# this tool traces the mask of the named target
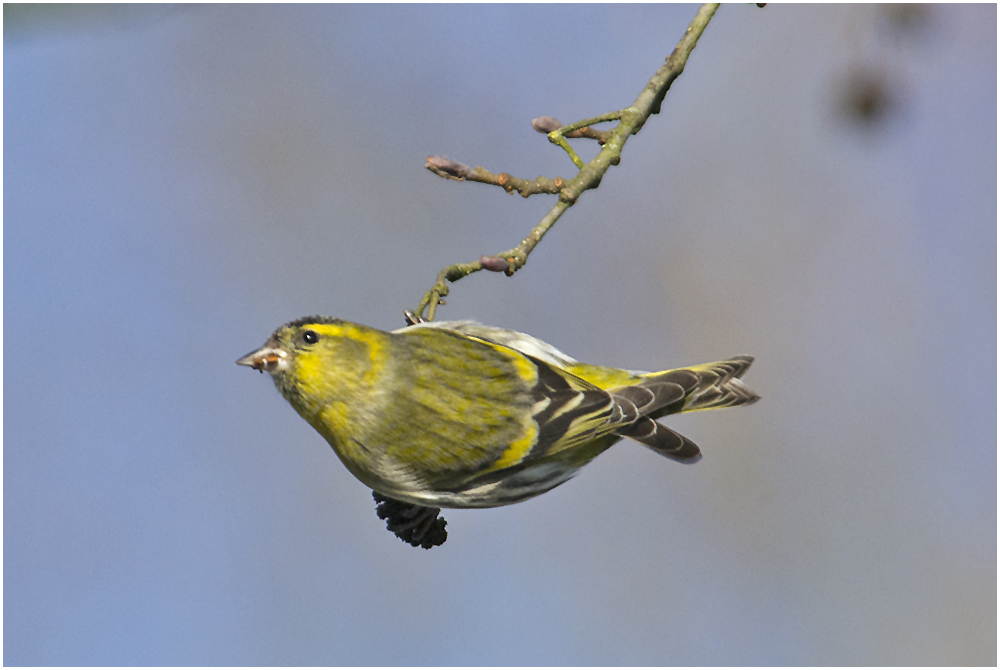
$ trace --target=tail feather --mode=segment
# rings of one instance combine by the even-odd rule
[[[681,462],[691,464],[701,459],[701,452],[699,448],[693,441],[646,416],[639,419],[625,430],[618,431],[617,434],[631,438],[663,456]]]
[[[685,386],[685,395],[683,404],[678,408],[673,408],[666,413],[686,412],[729,407],[754,403],[760,397],[744,384],[740,378],[747,372],[754,359],[752,356],[742,355],[726,360],[663,373],[667,376],[676,373],[686,373],[685,377],[694,378],[695,382]]]
[[[686,392],[683,386],[668,380],[662,380],[658,377],[635,385],[618,388],[610,391],[616,399],[625,399],[632,402],[641,415],[649,415],[668,405],[672,404],[684,399]]]
[[[755,359],[751,356],[741,355],[727,360],[685,368],[645,374],[640,383],[608,390],[622,405],[633,406],[638,415],[634,422],[616,431],[616,434],[633,439],[666,457],[685,463],[697,462],[701,456],[700,450],[694,442],[659,423],[655,419],[674,413],[705,410],[752,404],[761,398],[740,380]]]

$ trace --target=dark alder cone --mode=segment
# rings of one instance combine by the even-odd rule
[[[377,504],[376,511],[379,518],[386,520],[388,530],[404,541],[415,547],[422,547],[426,549],[441,545],[447,540],[446,520],[439,517],[440,509],[424,507],[396,500],[373,491],[373,497]]]

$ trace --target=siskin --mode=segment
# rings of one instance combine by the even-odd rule
[[[269,373],[281,394],[329,443],[351,473],[376,493],[425,507],[482,508],[518,503],[546,492],[572,478],[579,469],[623,437],[631,438],[664,456],[687,464],[701,458],[698,446],[655,420],[669,414],[750,404],[760,398],[740,381],[754,359],[749,356],[661,372],[645,373],[579,363],[548,344],[526,334],[467,321],[421,322],[390,333],[329,317],[306,317],[281,326],[262,347],[236,362]]]

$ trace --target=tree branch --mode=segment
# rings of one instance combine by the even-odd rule
[[[540,176],[534,180],[528,180],[515,177],[505,172],[497,175],[477,165],[475,169],[442,156],[429,156],[425,163],[425,168],[444,178],[453,179],[459,181],[472,181],[494,185],[502,187],[509,193],[516,191],[525,198],[538,193],[558,194],[565,182],[561,177],[550,179]]]
[[[440,176],[460,180],[478,181],[501,186],[509,192],[517,190],[525,197],[534,193],[558,193],[559,200],[521,243],[512,249],[467,263],[457,263],[444,268],[439,274],[433,287],[425,293],[415,312],[417,317],[423,317],[425,310],[428,320],[433,320],[437,307],[450,290],[447,284],[484,269],[511,275],[526,264],[528,256],[565,211],[577,201],[584,191],[596,188],[609,168],[619,163],[622,151],[629,136],[637,134],[651,115],[659,113],[664,98],[674,80],[683,72],[686,62],[719,5],[713,3],[702,5],[674,50],[645,86],[635,101],[630,107],[553,129],[552,117],[541,117],[532,123],[538,132],[546,132],[550,141],[562,147],[579,169],[577,176],[567,181],[558,178],[551,180],[540,177],[532,182],[511,177],[505,173],[496,176],[480,167],[474,169],[440,157],[429,157],[426,166]],[[597,156],[585,164],[567,142],[567,137],[588,137],[600,141],[603,145]],[[614,120],[620,121],[611,131],[594,131],[588,126]],[[561,186],[554,188],[557,182],[563,182]]]

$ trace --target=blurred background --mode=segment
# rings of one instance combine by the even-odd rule
[[[686,468],[624,441],[564,486],[525,504],[490,510],[445,510],[450,540],[429,552],[402,544],[376,516],[370,494],[276,392],[268,378],[232,364],[287,320],[319,312],[386,329],[399,328],[444,265],[511,248],[539,221],[555,199],[509,195],[496,187],[442,180],[422,168],[430,153],[524,177],[575,175],[569,159],[529,125],[541,114],[569,122],[629,105],[682,35],[697,6],[25,6],[4,5],[4,663],[10,665],[951,665],[997,664],[996,182],[997,6],[743,6],[722,7],[662,107],[625,149],[621,163],[571,209],[513,278],[483,272],[456,283],[438,318],[468,318],[528,332],[585,361],[659,370],[749,353],[758,357],[746,380],[764,399],[753,407],[678,417],[670,423],[702,446],[704,460]],[[597,152],[592,142],[575,140],[586,160]]]

